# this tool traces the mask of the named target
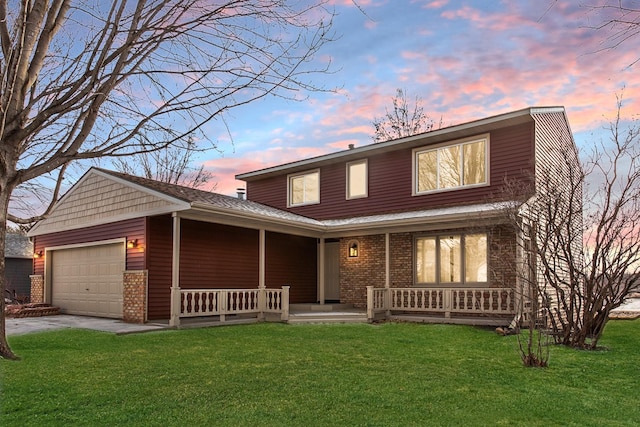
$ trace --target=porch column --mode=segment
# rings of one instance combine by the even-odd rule
[[[266,302],[266,234],[265,229],[259,229],[259,262],[258,305],[259,312],[258,317],[259,320],[264,320],[267,303]]]
[[[258,283],[260,289],[266,289],[266,234],[265,229],[260,229],[259,232],[259,285]]]
[[[385,233],[385,288],[389,288],[390,286],[390,237],[389,233]]]
[[[173,230],[172,253],[172,280],[171,295],[170,318],[169,326],[178,327],[180,324],[181,298],[180,291],[179,275],[180,271],[180,238],[181,234],[180,229],[180,218],[176,212],[172,213],[173,221]]]
[[[318,299],[320,304],[323,305],[325,304],[325,241],[324,237],[319,239],[318,270]]]

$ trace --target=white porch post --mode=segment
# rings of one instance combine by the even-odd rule
[[[386,316],[390,318],[391,312],[391,302],[390,281],[390,237],[389,233],[385,233],[385,284],[384,303],[386,310]]]
[[[325,243],[325,239],[321,237],[319,242],[318,267],[318,299],[321,305],[325,305]]]
[[[266,304],[266,234],[265,229],[259,229],[259,262],[258,305],[259,312],[258,315],[258,319],[262,320],[265,318]]]
[[[180,218],[176,212],[172,213],[173,219],[172,264],[172,280],[171,295],[170,318],[170,326],[174,327],[178,327],[180,323],[181,300],[179,279],[180,267],[179,263],[180,257],[180,238],[181,234],[180,229]]]

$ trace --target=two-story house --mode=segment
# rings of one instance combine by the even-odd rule
[[[538,171],[556,170],[560,177],[566,167],[578,166],[575,145],[563,107],[529,108],[395,140],[368,145],[237,175],[246,185],[247,199],[220,195],[95,168],[90,169],[56,205],[49,217],[32,228],[35,257],[31,299],[56,304],[69,313],[113,317],[139,322],[168,318],[177,325],[182,317],[258,313],[261,318],[275,312],[286,319],[286,304],[338,302],[369,310],[370,316],[410,312],[441,321],[508,321],[518,314],[518,278],[512,269],[522,257],[517,243],[523,236],[505,220],[503,206],[510,206],[512,194],[505,190],[505,183],[517,183],[530,194],[518,194],[519,201],[534,196]]]

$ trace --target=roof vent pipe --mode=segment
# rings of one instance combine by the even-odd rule
[[[243,188],[237,188],[237,198],[241,200],[244,200],[245,193],[245,189]]]
[[[348,146],[349,150],[353,150],[354,148],[354,144],[349,144]]]

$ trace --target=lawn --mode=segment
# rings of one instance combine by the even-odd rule
[[[166,331],[122,336],[81,330],[67,330],[10,337],[10,344],[23,359],[17,362],[0,360],[1,426],[37,425],[284,426],[537,425],[619,426],[640,424],[640,320],[610,322],[600,343],[608,349],[588,352],[553,346],[548,369],[524,368],[519,359],[515,336],[501,337],[489,329],[448,325],[424,325],[403,323],[323,325],[261,324],[200,329]]]

